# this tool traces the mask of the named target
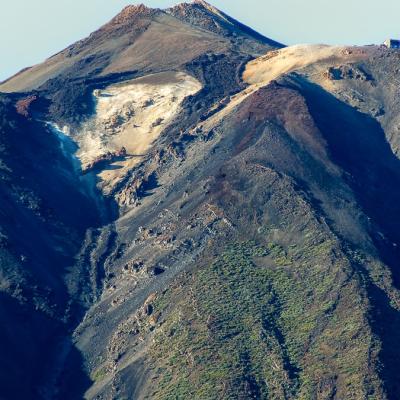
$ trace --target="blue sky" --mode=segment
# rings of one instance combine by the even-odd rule
[[[400,37],[400,0],[394,0],[272,0],[211,0],[212,4],[267,36],[278,41],[288,44],[303,43],[359,44],[381,43],[386,37]],[[37,63],[74,42],[84,37],[110,19],[126,5],[134,2],[122,0],[1,0],[0,9],[1,20],[0,27],[0,80],[5,79],[22,68]],[[165,8],[178,2],[169,0],[141,0],[148,6]]]

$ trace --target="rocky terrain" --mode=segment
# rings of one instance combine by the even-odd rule
[[[0,84],[0,322],[0,399],[199,399],[355,399],[399,399],[400,387],[400,263],[400,52],[377,46],[345,47],[318,45],[284,46],[257,33],[202,0],[163,10],[131,5],[93,34],[36,66],[30,67]]]

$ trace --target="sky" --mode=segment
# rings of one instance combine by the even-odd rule
[[[356,44],[382,43],[386,38],[400,38],[400,0],[227,0],[209,0],[213,5],[268,37],[288,45],[301,43]],[[23,68],[40,62],[90,33],[109,20],[125,6],[136,1],[113,0],[0,0],[0,81],[10,76]],[[162,8],[176,4],[177,0],[138,0],[148,6]]]

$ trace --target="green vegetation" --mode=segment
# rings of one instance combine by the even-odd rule
[[[166,354],[165,364],[158,372],[160,379],[154,398],[185,398],[212,399],[222,395],[226,398],[266,398],[267,394],[278,394],[278,399],[295,393],[297,368],[289,359],[283,337],[276,324],[280,311],[280,305],[271,285],[271,279],[266,269],[258,268],[252,261],[252,257],[266,257],[270,251],[257,246],[253,243],[243,243],[229,247],[216,262],[208,268],[200,270],[189,291],[189,296],[183,302],[182,307],[173,311],[162,328],[163,333],[156,335],[153,351],[154,355]],[[281,257],[281,251],[275,246],[271,246],[271,252]],[[195,295],[206,292],[207,298]]]
[[[251,242],[233,243],[209,266],[185,276],[157,299],[154,307],[164,315],[164,321],[156,331],[151,349],[151,354],[157,366],[154,370],[155,382],[151,399],[296,399],[331,398],[337,391],[340,398],[353,399],[367,398],[367,393],[376,393],[380,387],[372,370],[369,382],[365,378],[365,370],[378,350],[371,333],[364,324],[366,301],[357,279],[349,276],[349,263],[342,254],[337,254],[334,262],[329,258],[335,247],[335,240],[312,234],[304,237],[304,242],[286,246],[270,241],[262,245]]]
[[[103,380],[107,375],[107,371],[105,367],[101,367],[96,370],[96,372],[95,370],[91,376],[91,380],[94,381],[94,382]]]

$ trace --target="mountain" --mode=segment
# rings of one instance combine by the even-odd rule
[[[0,322],[0,399],[397,399],[399,394],[400,270],[400,151],[399,52],[378,46],[282,45],[259,34],[201,0],[162,10],[130,5],[101,29],[38,65],[26,69],[0,84]]]

